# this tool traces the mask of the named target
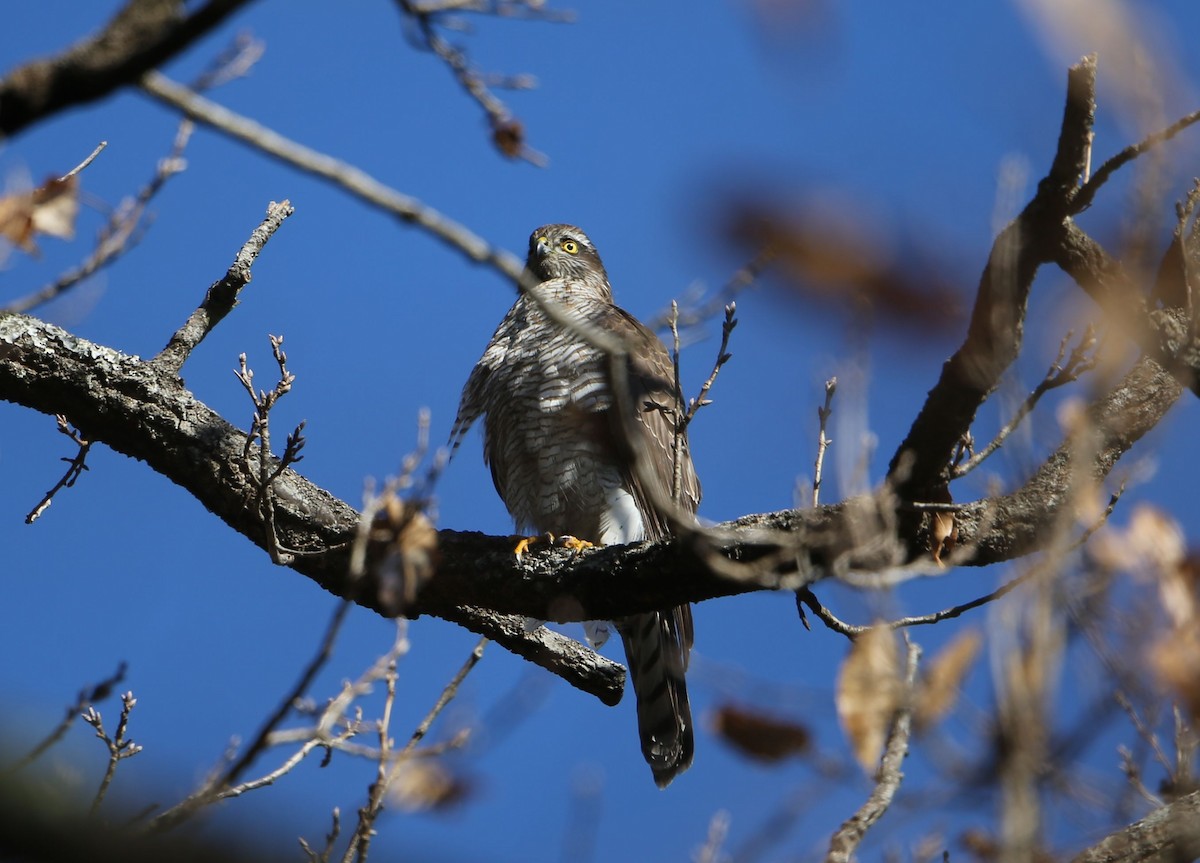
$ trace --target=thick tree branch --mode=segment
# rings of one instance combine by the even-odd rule
[[[604,548],[575,556],[562,549],[531,555],[521,564],[513,559],[509,538],[446,530],[438,532],[441,566],[410,612],[431,614],[460,623],[610,699],[620,681],[618,667],[571,640],[543,629],[527,634],[519,614],[559,621],[619,617],[630,613],[760,589],[795,588],[828,574],[885,570],[898,564],[892,498],[882,495],[811,509],[749,515],[708,532],[702,544],[685,538],[662,544]],[[75,337],[52,325],[19,315],[0,316],[0,397],[49,414],[65,413],[84,435],[140,460],[183,487],[231,527],[266,549],[266,535],[257,506],[257,452],[245,456],[245,435],[199,401],[170,370]],[[336,594],[393,615],[370,585],[349,578],[348,555],[359,517],[353,508],[287,468],[276,482],[276,523],[283,545],[300,553],[292,567]],[[1069,500],[1073,451],[1069,441],[1018,491],[1001,498],[964,505],[957,514],[967,564],[985,565],[1029,552],[1044,541],[1055,510]],[[1136,440],[1155,425],[1179,394],[1178,383],[1152,360],[1142,360],[1118,386],[1091,407],[1089,417],[1099,431],[1089,475],[1101,479]],[[745,564],[743,579],[717,573],[706,556],[715,545],[724,561]]]
[[[63,109],[103,98],[119,88],[134,83],[147,71],[159,66],[220,24],[233,12],[247,4],[248,0],[209,0],[189,13],[183,0],[129,0],[102,31],[78,43],[55,57],[33,61],[10,71],[0,82],[0,138],[11,136],[37,121]]]
[[[1143,819],[1111,835],[1074,857],[1070,863],[1165,863],[1179,863],[1200,858],[1200,791],[1194,791],[1151,813]]]
[[[979,285],[966,339],[943,367],[942,373],[889,465],[889,474],[902,500],[938,500],[948,480],[946,472],[957,443],[970,428],[980,406],[998,386],[1001,376],[1018,356],[1023,341],[1023,326],[1030,290],[1039,267],[1050,260],[1068,214],[1072,194],[1083,176],[1094,122],[1096,59],[1090,55],[1069,70],[1066,103],[1057,150],[1051,168],[1026,208],[997,237]]]
[[[1041,547],[1064,508],[1074,505],[1072,490],[1079,491],[1081,481],[1098,482],[1108,475],[1126,451],[1160,422],[1183,391],[1175,377],[1155,361],[1144,356],[1116,386],[1089,406],[1084,422],[1091,431],[1083,440],[1070,438],[1059,446],[1022,487],[1009,495],[964,504],[955,515],[962,552],[956,562],[966,565],[982,565],[1015,558]]]
[[[183,487],[224,522],[265,549],[266,535],[258,513],[257,450],[245,451],[246,435],[196,399],[172,370],[78,338],[57,327],[25,316],[0,314],[0,397],[49,414],[64,413],[87,437],[147,463],[149,467]],[[287,468],[276,481],[276,522],[283,545],[302,552],[293,567],[334,593],[388,614],[363,586],[348,579],[348,556],[359,514],[351,507]],[[624,669],[565,636],[543,629],[526,634],[523,619],[458,604],[437,610],[438,615],[488,637],[611,704],[619,701],[624,681]],[[475,560],[486,556],[483,547],[502,560],[505,540],[497,538],[480,543],[478,536],[464,535]]]
[[[1183,308],[1152,309],[1143,294],[1117,261],[1110,257],[1104,248],[1073,222],[1068,222],[1062,239],[1055,251],[1055,261],[1105,312],[1108,319],[1124,329],[1124,334],[1171,371],[1183,386],[1200,396],[1200,342],[1195,339],[1195,326],[1189,322]],[[1182,243],[1190,247],[1196,244],[1183,239]]]

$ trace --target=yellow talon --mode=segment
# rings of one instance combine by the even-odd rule
[[[549,534],[542,536],[530,536],[521,538],[517,543],[514,549],[515,556],[519,562],[523,556],[530,548],[533,545],[540,542],[548,541]]]
[[[591,548],[595,545],[588,541],[579,539],[573,536],[566,535],[558,537],[555,543],[558,546],[571,549],[577,553],[586,548]]]
[[[591,548],[595,545],[588,541],[579,539],[570,535],[557,536],[548,532],[544,534],[520,538],[514,549],[514,553],[518,561],[536,544],[545,543],[549,545],[570,549],[577,553],[586,548]]]

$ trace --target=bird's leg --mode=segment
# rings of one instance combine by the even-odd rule
[[[553,542],[556,546],[570,549],[577,553],[586,548],[592,548],[596,546],[591,542],[569,535],[556,537]]]
[[[577,553],[583,549],[595,547],[592,542],[569,535],[556,536],[549,532],[543,534],[520,538],[514,549],[514,553],[519,562],[524,553],[528,552],[532,546],[541,543],[545,543],[552,546],[570,549]]]

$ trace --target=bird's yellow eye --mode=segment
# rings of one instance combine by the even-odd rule
[[[573,240],[564,240],[561,244],[562,249],[569,254],[574,255],[578,253],[579,249],[579,244]]]

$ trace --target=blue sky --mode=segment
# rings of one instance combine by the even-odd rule
[[[648,319],[697,284],[715,290],[743,261],[722,234],[724,207],[734,199],[763,197],[785,206],[851,214],[875,227],[881,245],[912,237],[937,255],[967,305],[996,228],[999,171],[1024,166],[1026,196],[1048,164],[1057,138],[1067,65],[1102,46],[1096,153],[1101,159],[1142,135],[1145,100],[1121,70],[1136,47],[1173,76],[1157,93],[1166,120],[1196,108],[1200,61],[1183,44],[1200,26],[1193,2],[1139,2],[1123,38],[1097,47],[1098,36],[1053,37],[1030,3],[819,4],[816,27],[763,22],[770,3],[577,4],[574,25],[479,19],[473,35],[457,37],[484,70],[535,75],[537,89],[502,94],[549,167],[506,161],[492,150],[482,116],[435,57],[411,48],[390,3],[256,3],[164,71],[187,81],[243,29],[266,41],[266,55],[249,77],[216,90],[212,98],[314,148],[346,160],[518,253],[533,227],[560,220],[582,225],[602,251],[619,304]],[[187,151],[188,168],[154,201],[155,220],[139,249],[40,315],[82,336],[143,357],[156,353],[226,268],[271,201],[288,197],[297,210],[266,247],[240,305],[188,360],[183,376],[199,398],[244,428],[252,411],[231,372],[243,351],[263,382],[271,376],[267,333],[283,334],[297,385],[273,415],[277,428],[308,420],[303,473],[350,502],[360,500],[364,478],[390,475],[414,440],[418,409],[430,409],[434,442],[448,435],[461,386],[513,296],[508,284],[434,240],[211,131],[199,128]],[[4,735],[14,753],[49,728],[80,687],[129,661],[128,685],[139,697],[131,732],[146,751],[122,765],[113,792],[134,803],[182,796],[219,757],[231,735],[250,736],[308,660],[334,601],[303,577],[279,568],[163,477],[99,446],[88,473],[32,527],[22,518],[57,477],[71,448],[48,417],[0,403],[0,537],[7,563],[0,685]],[[766,768],[745,762],[701,727],[694,767],[664,793],[656,790],[638,752],[631,699],[611,710],[492,646],[433,736],[485,718],[490,726],[457,762],[475,788],[465,806],[438,816],[385,815],[376,853],[451,860],[557,859],[578,805],[598,807],[597,859],[682,859],[703,841],[715,811],[730,811],[730,849],[742,846],[785,799],[802,801],[792,828],[766,859],[811,857],[868,792],[862,777],[820,778],[810,762]],[[826,500],[856,487],[855,472],[875,483],[960,333],[888,334],[828,305],[789,300],[771,281],[740,298],[732,360],[691,433],[707,520],[790,507],[798,477],[811,474],[822,382],[839,374]],[[713,706],[733,699],[807,724],[823,757],[844,757],[847,749],[833,720],[832,687],[846,642],[823,629],[802,630],[790,596],[757,595],[701,604],[690,690],[702,727]],[[176,116],[134,91],[47,121],[2,146],[0,172],[9,182],[63,173],[104,139],[109,147],[82,177],[87,196],[112,204],[147,180],[175,134]],[[336,758],[326,770],[307,763],[286,781],[224,807],[214,824],[267,822],[280,850],[298,834],[319,840],[332,805],[353,812],[372,777],[369,765]],[[1196,464],[1185,459],[1198,411],[1187,397],[1125,468],[1152,477],[1129,494],[1173,510],[1194,536]],[[449,623],[422,618],[411,626],[394,734],[403,739],[474,645],[475,637]],[[438,485],[438,526],[506,534],[512,528],[471,436]],[[821,596],[847,618],[935,609],[985,593],[1012,570],[957,572],[876,597],[823,586]],[[104,21],[112,5],[46,1],[0,31],[0,68],[60,49]],[[1035,384],[1084,302],[1057,272],[1039,277],[1026,350],[1010,385],[1017,394]],[[904,808],[930,788],[930,745],[910,757],[908,785],[884,824],[905,837],[987,823],[990,810]],[[39,261],[13,255],[0,275],[0,302],[36,288],[83,255],[102,215],[85,208],[75,244],[46,239]],[[313,696],[326,697],[391,644],[390,623],[356,609]],[[50,758],[55,774],[91,793],[105,755],[82,728]],[[1008,481],[1058,440],[1051,408],[991,468]],[[1200,132],[1170,145],[1162,218],[1200,166]],[[1115,182],[1084,220],[1102,238],[1120,230],[1126,185]],[[716,351],[717,322],[683,355],[687,390],[698,388]],[[1098,739],[1088,766],[1106,783],[1119,783],[1112,744]],[[968,688],[973,709],[987,709],[992,697],[982,668]],[[1085,842],[1092,826],[1085,817],[1056,827],[1061,841]],[[965,623],[918,633],[931,652]],[[493,730],[515,695],[527,698],[504,735]],[[577,787],[598,782],[598,797],[580,805]],[[985,439],[998,414],[987,408],[976,438]],[[963,483],[960,499],[983,491],[983,479]],[[1089,684],[1064,692],[1064,713]],[[883,846],[872,837],[863,856],[876,860]]]

